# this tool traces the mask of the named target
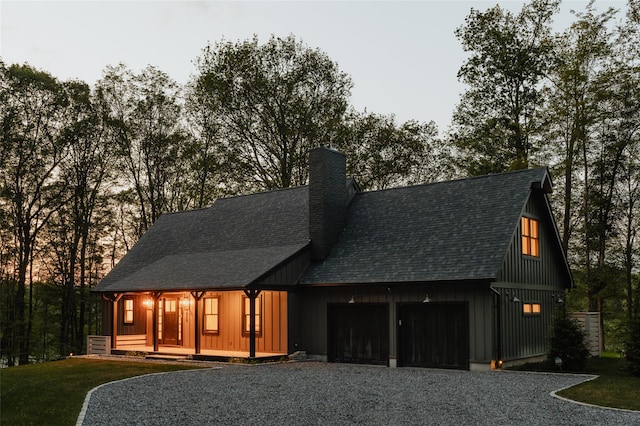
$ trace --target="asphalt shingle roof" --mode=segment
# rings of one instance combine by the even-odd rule
[[[217,200],[210,208],[163,215],[155,223],[102,281],[96,287],[93,291],[126,291],[237,288],[247,286],[287,258],[295,254],[308,244],[308,187],[301,187]]]
[[[500,269],[509,244],[530,193],[533,181],[543,185],[549,174],[545,168],[533,169],[430,184],[357,194],[349,206],[345,230],[325,261],[310,265],[301,280],[302,284],[376,283],[494,279]]]
[[[495,279],[532,188],[532,184],[545,185],[550,177],[545,168],[534,169],[444,182],[356,194],[349,205],[345,229],[325,261],[311,264],[302,277],[300,284],[383,283]],[[116,291],[187,290],[246,287],[309,245],[309,227],[308,223],[309,195],[307,186],[218,200],[209,208],[161,216],[139,241],[94,290],[108,292]]]

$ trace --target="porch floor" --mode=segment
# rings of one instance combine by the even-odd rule
[[[194,348],[187,348],[171,346],[166,346],[160,345],[157,352],[153,350],[153,346],[137,345],[126,345],[127,346],[113,348],[112,351],[130,351],[145,352],[151,354],[166,354],[188,356],[219,357],[222,358],[249,358],[249,351],[231,351],[219,350],[201,349],[200,353],[196,354]],[[267,358],[283,356],[287,356],[287,353],[257,352],[255,358]]]

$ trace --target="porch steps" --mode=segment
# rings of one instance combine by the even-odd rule
[[[145,359],[161,360],[172,361],[183,361],[188,360],[188,357],[183,355],[161,354],[146,354]]]

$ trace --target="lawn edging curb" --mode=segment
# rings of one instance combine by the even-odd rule
[[[588,382],[596,379],[601,376],[594,375],[593,376],[585,378],[585,380],[579,383],[567,386],[557,390],[550,392],[551,396],[560,400],[571,403],[588,407],[594,408],[598,408],[608,410],[632,413],[640,413],[640,411],[636,410],[605,406],[587,403],[560,396],[557,393],[567,389],[571,388],[580,384]]]

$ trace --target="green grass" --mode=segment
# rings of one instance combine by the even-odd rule
[[[116,361],[82,358],[70,358],[64,360],[0,369],[0,425],[75,425],[86,395],[89,390],[103,383],[144,374],[198,368],[190,365],[181,365],[145,362],[125,361]]]
[[[636,410],[640,411],[640,377],[634,377],[625,372],[625,361],[616,355],[604,354],[602,358],[592,358],[587,361],[586,373],[599,375],[597,379],[577,385],[559,392],[558,395],[573,400],[601,406]],[[514,368],[519,370],[538,371],[558,371],[556,367],[547,363],[529,364]]]

